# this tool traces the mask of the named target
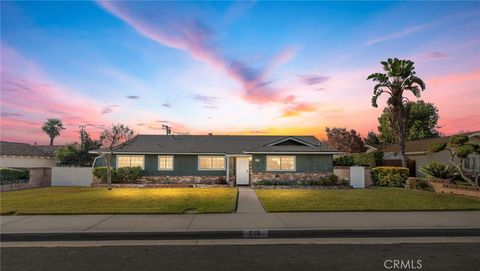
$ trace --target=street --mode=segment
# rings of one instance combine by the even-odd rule
[[[1,248],[1,271],[13,270],[17,271],[24,270],[97,270],[105,271],[136,270],[274,270],[398,270],[477,270],[480,265],[480,243],[423,243],[401,244],[315,244],[241,245],[190,245],[102,246],[80,247],[38,247],[16,248]]]

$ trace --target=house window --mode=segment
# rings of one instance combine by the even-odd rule
[[[158,170],[173,170],[173,156],[158,156]]]
[[[463,167],[465,168],[463,169],[470,170],[475,170],[476,168],[476,158],[474,157],[468,157],[466,158],[465,158]]]
[[[198,165],[198,169],[201,170],[224,170],[225,168],[225,157],[221,156],[199,156]]]
[[[267,156],[267,171],[295,171],[295,156]]]
[[[141,167],[143,170],[144,168],[144,156],[142,155],[118,155],[117,158],[117,168],[126,167]]]

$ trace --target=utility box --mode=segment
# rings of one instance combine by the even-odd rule
[[[350,183],[353,188],[365,188],[365,168],[360,166],[353,166],[351,167],[350,168]]]

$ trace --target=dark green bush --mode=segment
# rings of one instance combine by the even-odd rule
[[[275,186],[320,186],[343,185],[348,185],[348,180],[340,180],[338,176],[334,174],[328,174],[330,175],[323,176],[318,179],[320,180],[302,181],[296,181],[274,180],[263,180],[256,182],[256,185]]]
[[[437,161],[433,161],[423,166],[418,170],[427,177],[430,178],[448,179],[452,179],[459,174],[456,168],[442,163]]]
[[[369,153],[356,153],[336,158],[334,162],[334,166],[363,166],[374,167],[379,166],[382,164],[383,158],[383,152],[373,152]]]
[[[1,168],[0,171],[0,184],[8,184],[16,182],[23,182],[28,181],[29,177],[29,171],[25,170],[21,170],[6,168]]]
[[[386,166],[382,167],[376,167],[371,170],[371,176],[373,181],[375,185],[380,186],[392,186],[399,187],[404,186],[409,174],[409,169],[402,167],[395,167]]]
[[[410,189],[420,190],[425,191],[434,191],[433,188],[428,179],[424,178],[415,178],[411,177],[407,179],[405,186],[405,188]]]
[[[135,181],[141,177],[143,176],[143,171],[141,167],[123,167],[121,168],[112,168],[112,183],[127,183]],[[102,182],[106,183],[107,181],[107,168],[105,167],[97,167],[93,169],[93,175],[98,178],[102,180]]]

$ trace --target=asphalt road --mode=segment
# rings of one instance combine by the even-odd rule
[[[51,271],[60,270],[96,270],[107,271],[136,270],[247,270],[336,270],[433,270],[479,270],[480,262],[480,243],[444,243],[442,244],[399,244],[381,245],[377,244],[353,245],[348,244],[330,245],[218,245],[186,246],[121,246],[99,247],[66,247],[44,248],[1,248],[1,271],[14,270],[47,270]],[[403,269],[400,262],[395,269],[394,260],[403,260],[404,264]],[[391,269],[384,268],[385,260],[390,260],[385,265]],[[405,268],[408,261],[411,268]]]

